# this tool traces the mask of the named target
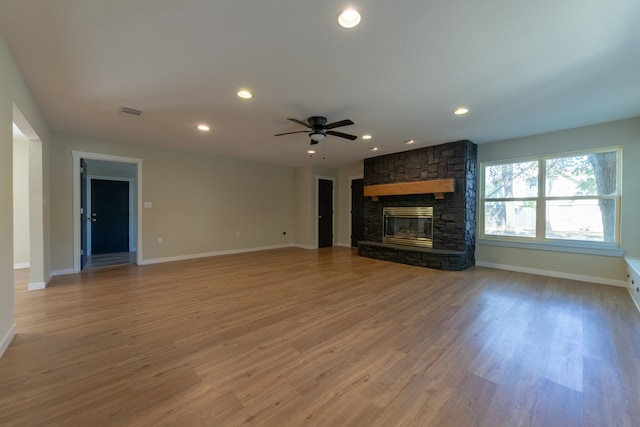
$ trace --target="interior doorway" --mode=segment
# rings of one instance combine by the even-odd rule
[[[30,266],[30,232],[29,209],[29,142],[27,138],[14,123],[13,126],[13,245],[13,254],[14,270],[23,269],[28,269]]]
[[[317,208],[318,218],[317,222],[318,226],[318,247],[320,248],[333,246],[333,196],[334,183],[333,178],[318,178],[317,185],[318,190],[317,195],[318,210]]]
[[[44,222],[46,203],[43,181],[42,141],[14,103],[13,108],[13,167],[14,177],[13,196],[14,210],[13,215],[14,269],[29,269],[28,273],[29,279],[28,290],[42,289],[46,286],[45,273],[44,240]]]
[[[137,223],[135,219],[136,207],[135,185],[136,175],[136,165],[124,163],[85,159],[81,160],[81,269],[135,263],[136,241],[136,231]]]
[[[140,247],[142,220],[141,210],[142,202],[141,188],[142,160],[140,159],[92,153],[73,151],[73,170],[74,216],[74,272],[78,272],[85,268],[101,267],[110,265],[134,263],[140,264],[142,259]]]

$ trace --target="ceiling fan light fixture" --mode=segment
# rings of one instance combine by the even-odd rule
[[[362,136],[363,141],[364,140],[368,140],[372,139],[372,135],[368,134],[366,134]]]
[[[324,139],[325,138],[325,134],[320,132],[315,132],[310,134],[310,137],[313,141],[318,142]]]
[[[348,29],[352,28],[358,25],[361,21],[361,17],[359,12],[352,8],[348,8],[341,12],[338,18],[338,22],[341,27]]]

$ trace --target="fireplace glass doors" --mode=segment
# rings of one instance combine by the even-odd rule
[[[433,207],[383,207],[384,223],[384,229],[383,242],[397,244],[432,248],[433,230]]]

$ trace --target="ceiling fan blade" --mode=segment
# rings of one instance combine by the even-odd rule
[[[326,134],[335,136],[351,140],[353,140],[357,139],[357,136],[344,133],[335,131],[331,131],[329,130],[325,132],[327,133]]]
[[[309,131],[305,130],[301,131],[297,131],[282,133],[276,134],[273,136],[279,136],[291,134],[302,133],[309,133]]]
[[[347,119],[328,124],[323,127],[326,129],[332,129],[338,127],[340,127],[354,124],[354,122],[348,119]]]
[[[297,119],[293,118],[286,118],[289,120],[302,125],[308,128],[312,128],[312,126],[307,123]]]

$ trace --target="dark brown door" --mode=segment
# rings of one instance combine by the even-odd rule
[[[364,179],[356,179],[352,180],[351,191],[351,232],[352,230],[351,239],[351,247],[358,247],[358,242],[364,240]]]
[[[332,246],[333,240],[333,231],[332,227],[333,221],[333,181],[329,180],[319,179],[318,192],[318,246],[319,248]]]
[[[80,170],[81,174],[80,178],[81,190],[80,196],[81,208],[80,218],[81,232],[81,252],[80,269],[83,270],[87,262],[88,247],[87,232],[87,223],[88,219],[87,204],[87,165],[85,159],[80,159]]]
[[[91,179],[91,240],[92,254],[101,254],[123,252],[129,252],[129,183],[125,181],[119,181]]]

